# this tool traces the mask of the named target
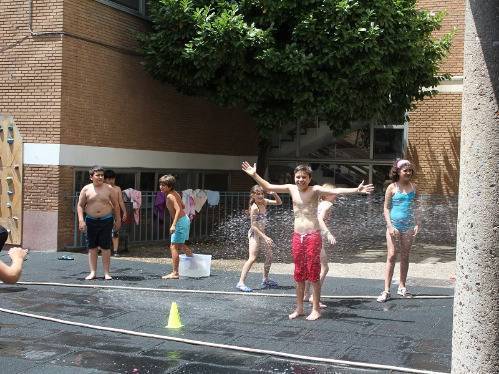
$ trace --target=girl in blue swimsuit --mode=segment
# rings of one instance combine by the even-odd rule
[[[272,247],[274,244],[273,240],[265,234],[265,228],[267,221],[266,210],[268,205],[280,205],[283,203],[277,193],[271,192],[275,200],[266,199],[263,188],[258,185],[254,185],[250,191],[249,211],[251,220],[251,227],[248,233],[249,245],[249,257],[243,266],[239,282],[237,283],[236,288],[244,292],[252,292],[251,288],[245,285],[245,280],[250,269],[257,258],[258,253],[261,246],[265,247],[265,259],[262,283],[262,287],[267,288],[277,287],[279,285],[269,277],[269,273],[272,261]]]
[[[409,265],[409,254],[414,238],[417,234],[420,228],[419,217],[415,208],[416,198],[416,185],[411,181],[414,174],[414,169],[412,164],[407,160],[396,160],[390,172],[391,183],[386,190],[384,206],[384,215],[387,226],[386,236],[387,242],[387,258],[385,272],[385,281],[384,290],[377,299],[378,302],[385,302],[391,298],[390,289],[396,260],[398,251],[400,254],[400,279],[397,294],[403,297],[410,297],[412,296],[406,287],[406,282]]]

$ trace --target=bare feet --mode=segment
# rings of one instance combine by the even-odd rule
[[[85,280],[92,280],[96,278],[94,277],[96,277],[94,272],[91,272],[86,278],[85,276]]]
[[[105,274],[104,279],[107,280],[112,280],[113,279],[112,276],[108,275],[110,274]]]
[[[177,273],[171,272],[173,273],[171,273],[167,275],[162,276],[162,279],[179,279],[179,274]]]
[[[304,315],[304,311],[302,310],[298,310],[298,309],[296,310],[288,316],[290,320],[294,319],[300,316],[303,316]]]
[[[321,311],[311,310],[313,311],[309,314],[310,315],[305,318],[308,320],[315,320],[319,319],[321,315],[320,312]]]
[[[319,307],[322,309],[327,308],[327,305],[323,304],[324,303],[319,302]],[[313,296],[310,296],[309,300],[308,300],[312,305],[313,301]]]

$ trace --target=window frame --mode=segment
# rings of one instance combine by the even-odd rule
[[[407,152],[408,144],[408,122],[407,115],[405,119],[402,123],[388,124],[380,124],[370,123],[365,127],[369,127],[369,158],[367,159],[354,158],[350,159],[341,159],[331,158],[317,159],[302,157],[300,157],[300,142],[299,138],[303,135],[300,134],[299,127],[297,127],[297,133],[299,134],[296,140],[296,157],[269,157],[269,165],[280,164],[285,164],[289,162],[302,163],[324,163],[331,164],[354,165],[369,166],[369,174],[368,179],[371,184],[373,180],[373,170],[374,166],[388,166],[392,165],[393,161],[392,159],[375,159],[374,154],[374,135],[375,129],[384,129],[403,130],[402,141],[402,150],[404,154]]]
[[[138,0],[139,2],[139,10],[137,11],[124,5],[117,3],[112,0],[94,0],[97,2],[102,4],[113,8],[130,14],[144,19],[149,21],[149,18],[146,13],[146,2],[149,0]]]

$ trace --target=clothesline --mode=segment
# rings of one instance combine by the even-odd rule
[[[184,211],[191,221],[193,220],[196,214],[200,212],[203,207],[207,202],[209,206],[218,206],[220,199],[220,192],[216,191],[196,189],[194,190],[188,189],[181,192],[182,197],[182,201],[184,205]],[[165,205],[165,196],[162,192],[158,191],[155,196],[154,209],[154,214],[159,216],[161,221],[164,215]]]

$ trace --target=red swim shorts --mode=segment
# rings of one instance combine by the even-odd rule
[[[292,240],[292,254],[295,267],[294,276],[295,281],[300,282],[308,281],[313,282],[317,282],[320,277],[320,255],[322,244],[322,240],[320,230],[306,234],[293,233]]]

